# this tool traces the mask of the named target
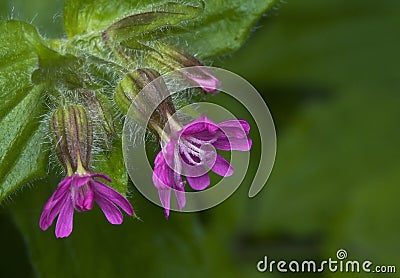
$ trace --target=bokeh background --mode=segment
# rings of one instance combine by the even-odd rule
[[[266,255],[272,260],[311,259],[318,261],[336,257],[337,249],[345,249],[352,260],[370,260],[376,265],[395,265],[400,272],[400,201],[400,68],[400,2],[396,0],[331,0],[327,1],[295,0],[282,3],[258,23],[247,43],[237,52],[217,59],[214,64],[238,73],[251,82],[262,94],[269,106],[277,127],[278,147],[276,163],[266,187],[252,200],[247,197],[248,184],[254,169],[250,169],[249,177],[234,195],[218,207],[199,213],[173,213],[167,222],[161,210],[132,189],[132,201],[143,222],[131,219],[116,227],[109,225],[98,209],[75,217],[74,231],[69,239],[56,240],[52,231],[43,232],[37,227],[41,209],[57,182],[57,178],[51,177],[33,184],[2,205],[0,209],[0,277],[241,277],[282,276],[309,277],[310,274],[257,273],[256,263]],[[0,5],[0,16],[4,19],[12,17],[32,21],[47,38],[63,36],[61,17],[63,0],[1,0]],[[325,272],[312,275],[316,277],[376,277],[372,274],[349,275]],[[251,155],[254,168],[259,157],[256,144]],[[378,277],[397,277],[383,274]]]

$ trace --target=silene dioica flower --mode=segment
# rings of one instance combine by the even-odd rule
[[[226,177],[231,176],[234,170],[231,164],[222,156],[216,152],[217,149],[227,151],[233,150],[246,151],[250,150],[252,142],[248,135],[250,128],[249,124],[245,121],[241,120],[231,120],[222,122],[217,124],[205,116],[201,116],[185,126],[181,127],[171,118],[170,121],[174,122],[170,132],[168,134],[164,132],[159,136],[162,138],[162,149],[155,158],[154,166],[153,179],[154,185],[158,189],[160,200],[164,208],[166,217],[169,217],[171,191],[174,190],[178,206],[180,210],[184,207],[186,202],[184,190],[185,185],[182,176],[185,176],[187,181],[192,189],[197,190],[203,190],[210,185],[210,178],[208,174],[208,169],[221,176]]]
[[[210,185],[209,169],[222,177],[227,177],[233,174],[234,170],[231,164],[215,150],[229,151],[233,150],[246,151],[250,150],[252,142],[248,135],[250,127],[246,121],[240,120],[231,120],[217,124],[204,115],[185,125],[181,124],[179,119],[174,115],[176,110],[171,97],[168,93],[165,83],[157,77],[161,76],[151,69],[140,69],[130,74],[120,82],[115,94],[115,101],[125,112],[132,105],[133,118],[141,123],[144,119],[148,119],[147,127],[157,136],[162,148],[156,157],[154,163],[153,182],[158,191],[160,200],[167,218],[169,216],[171,191],[173,190],[180,210],[186,205],[185,190],[185,185],[187,181],[193,190],[203,190]],[[206,91],[215,93],[219,82],[214,76]],[[159,104],[155,110],[151,104]],[[191,76],[186,77],[193,81]],[[145,91],[140,92],[145,86]],[[157,78],[156,82],[150,82]],[[185,182],[183,176],[187,177]],[[199,82],[199,86],[203,87]]]
[[[40,228],[46,231],[58,215],[55,232],[56,236],[60,238],[69,236],[72,232],[74,211],[82,212],[92,209],[94,201],[99,205],[107,219],[112,224],[121,224],[123,220],[123,216],[118,206],[129,215],[133,215],[133,208],[126,198],[116,191],[104,183],[104,181],[111,182],[111,179],[107,175],[94,173],[90,171],[90,164],[93,140],[93,134],[91,121],[83,107],[78,105],[70,105],[60,108],[54,113],[51,122],[51,127],[53,136],[56,143],[56,152],[59,160],[63,166],[67,176],[59,183],[58,187],[45,205],[40,220]]]

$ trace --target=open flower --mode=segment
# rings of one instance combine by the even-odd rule
[[[67,237],[71,234],[73,226],[73,221],[74,209],[80,212],[92,209],[94,201],[99,205],[107,219],[112,224],[121,224],[123,220],[123,216],[117,205],[125,211],[129,215],[133,215],[133,208],[127,199],[118,192],[97,179],[103,179],[111,183],[111,178],[103,174],[93,174],[87,173],[85,174],[76,174],[65,178],[59,183],[58,187],[45,205],[41,216],[39,225],[42,230],[47,230],[57,216],[58,218],[55,231],[56,237],[60,238]]]
[[[129,215],[133,215],[133,208],[126,198],[100,180],[111,182],[111,180],[106,174],[93,174],[90,170],[90,166],[93,142],[93,129],[91,119],[83,106],[77,105],[66,105],[56,110],[53,115],[51,121],[51,130],[55,144],[55,151],[60,163],[64,168],[66,175],[45,205],[39,221],[39,225],[42,230],[47,230],[52,224],[55,218],[58,216],[55,233],[58,238],[66,237],[71,234],[73,226],[73,216],[75,210],[80,212],[92,209],[94,201],[99,205],[107,219],[112,224],[121,224],[123,220],[123,216],[117,205],[121,208]]]
[[[184,207],[186,202],[184,189],[185,183],[182,177],[183,174],[192,189],[197,190],[202,190],[206,188],[210,185],[210,179],[208,173],[208,169],[221,176],[226,177],[232,175],[234,170],[231,164],[215,151],[216,149],[229,151],[230,150],[249,151],[253,142],[247,137],[250,127],[246,121],[240,120],[235,120],[225,121],[218,124],[213,122],[205,116],[202,116],[177,131],[172,130],[169,135],[163,134],[164,142],[162,149],[155,158],[153,177],[153,182],[158,191],[161,202],[164,208],[166,217],[169,217],[171,191],[173,188],[177,201],[178,207],[180,210]]]

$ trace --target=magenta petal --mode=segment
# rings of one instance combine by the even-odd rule
[[[112,224],[117,225],[122,223],[123,221],[123,216],[121,212],[117,206],[109,200],[105,198],[101,195],[97,195],[96,197],[96,201],[102,210],[108,221]]]
[[[228,137],[233,136],[237,138],[241,138],[246,137],[246,136],[249,132],[250,128],[250,126],[246,121],[242,120],[228,120],[230,121],[225,121],[218,124],[218,125],[221,129]]]
[[[217,125],[208,118],[205,116],[201,116],[195,120],[185,126],[182,131],[182,135],[184,136],[191,135],[204,132],[214,133],[219,129]]]
[[[157,155],[155,159],[153,174],[152,178],[153,180],[154,185],[158,188],[163,188],[167,186],[172,187],[173,182],[171,179],[172,174],[173,176],[173,171],[166,162],[164,158],[164,154],[161,150]]]
[[[221,150],[233,150],[244,151],[248,151],[250,150],[252,145],[252,141],[250,138],[246,138],[240,139],[232,137],[233,138],[225,138],[219,139],[215,142],[213,144],[214,147]]]
[[[69,195],[65,195],[63,199],[60,199],[55,202],[52,202],[52,205],[48,208],[43,210],[42,214],[40,218],[39,225],[42,230],[47,230],[49,226],[51,226],[53,222],[56,217],[60,212],[62,208],[62,206],[65,202],[66,200],[65,199],[70,197]]]
[[[69,191],[71,185],[72,177],[73,176],[71,176],[62,180],[59,184],[57,188],[53,194],[51,198],[54,202],[55,201],[63,197],[67,191]]]
[[[95,191],[95,197],[96,199],[98,195],[102,195],[102,197],[108,199],[113,202],[119,206],[129,215],[133,215],[133,208],[132,206],[126,198],[118,192],[112,188],[98,181],[94,181],[93,183]]]
[[[49,222],[49,215],[52,208],[47,210],[43,210],[40,218],[39,223],[40,228],[44,231],[48,229],[49,225],[50,227],[51,225],[54,220],[54,219],[60,211],[60,205],[59,207],[58,205],[57,210],[55,210],[54,217],[51,218]]]
[[[59,216],[56,225],[55,233],[57,238],[60,238],[67,237],[71,234],[73,227],[73,219],[74,209],[72,201],[70,198],[65,198],[63,203],[62,204]]]
[[[165,215],[167,219],[169,217],[170,207],[170,198],[171,188],[165,187],[163,188],[158,188],[158,192],[161,203],[164,209]]]
[[[174,188],[174,191],[177,202],[178,208],[181,212],[182,208],[186,205],[186,198],[184,188],[184,182],[183,184],[182,182],[183,186]]]
[[[216,139],[217,137],[217,130],[211,132],[208,130],[204,130],[202,131],[187,135],[188,137],[192,137],[196,139],[204,142],[208,142]]]
[[[60,213],[61,207],[64,203],[66,198],[70,198],[70,195],[68,190],[69,188],[69,183],[67,183],[71,180],[69,180],[64,179],[59,185],[59,186],[44,206],[43,211],[40,218],[39,225],[42,230],[47,230],[54,220],[56,216]]]
[[[206,174],[196,177],[186,177],[191,187],[196,190],[203,190],[210,185],[210,179],[208,173],[204,173]]]
[[[184,188],[182,180],[181,175],[175,175],[174,171],[170,167],[166,162],[164,158],[164,155],[161,150],[156,157],[154,169],[153,174],[153,182],[155,186],[158,190],[159,197],[165,213],[166,218],[170,217],[169,216],[170,208],[171,188],[174,188],[175,194],[177,201],[178,207],[180,210],[185,206],[186,202]]]
[[[189,177],[195,177],[200,176],[205,174],[208,170],[206,170],[203,164],[203,163],[207,164],[207,161],[211,161],[212,162],[214,161],[216,156],[216,152],[212,153],[211,153],[209,158],[204,159],[202,164],[195,165],[191,165],[183,155],[182,158],[182,165],[184,172],[184,176]]]
[[[230,176],[233,174],[234,170],[234,169],[229,162],[222,157],[221,155],[217,154],[217,157],[215,162],[213,166],[212,164],[211,170],[217,174],[224,177]]]

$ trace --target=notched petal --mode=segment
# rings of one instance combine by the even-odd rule
[[[126,198],[118,192],[105,184],[98,181],[94,181],[95,197],[96,199],[98,195],[101,195],[102,197],[107,199],[116,204],[124,210],[127,214],[132,216],[134,212],[132,206]]]
[[[208,173],[205,173],[205,174],[195,177],[186,177],[191,187],[196,190],[203,190],[209,186],[210,184],[210,179]]]
[[[101,195],[97,195],[96,197],[96,201],[97,203],[100,207],[107,219],[109,223],[116,225],[122,224],[123,220],[123,216],[121,212],[117,206],[112,202]]]
[[[74,209],[72,201],[70,198],[66,198],[61,206],[61,208],[60,212],[56,225],[56,231],[55,229],[56,237],[59,238],[67,237],[71,234],[73,227],[73,219]]]

